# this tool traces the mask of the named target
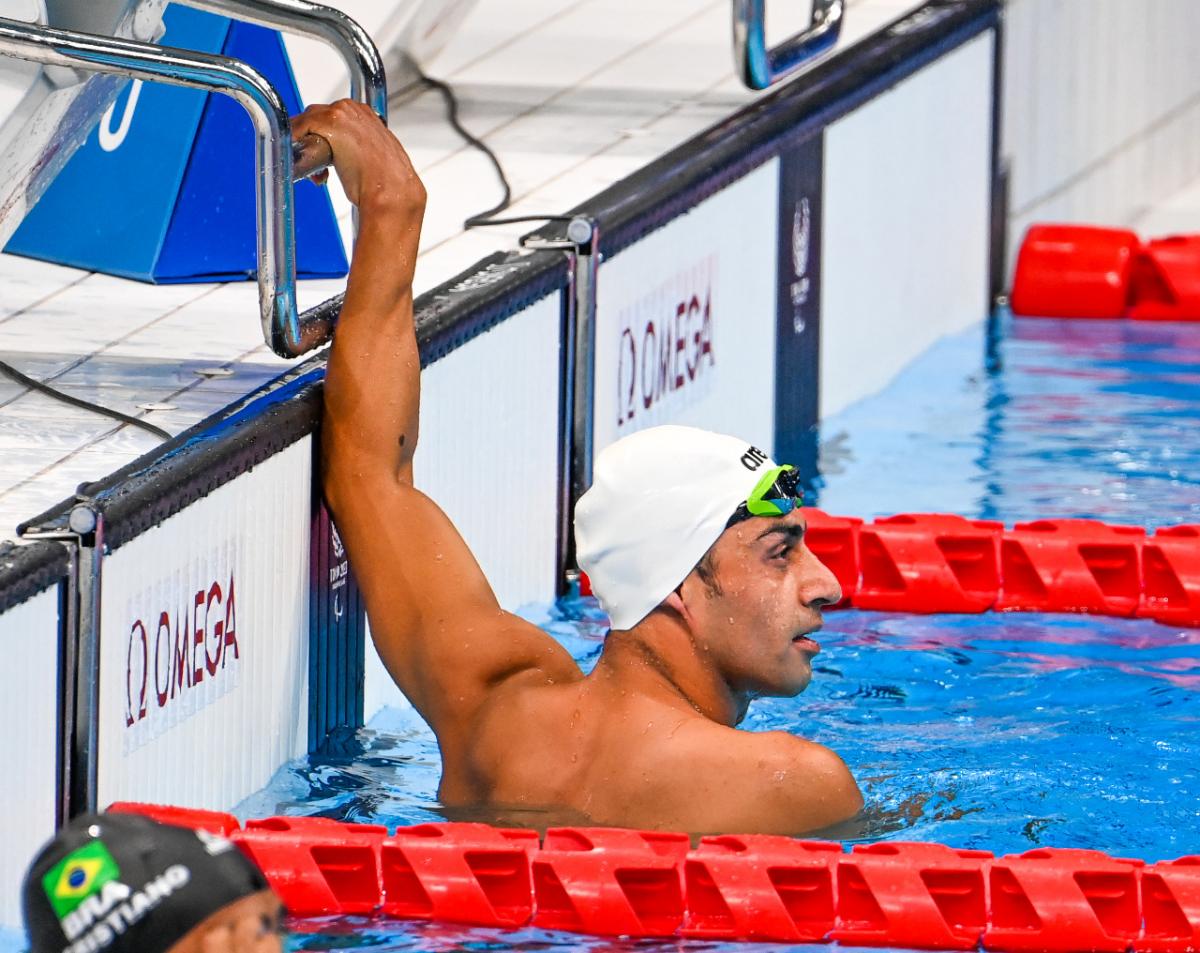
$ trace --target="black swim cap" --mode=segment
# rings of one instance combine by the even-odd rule
[[[160,823],[132,814],[89,814],[74,819],[40,851],[27,872],[22,891],[24,917],[32,953],[163,953],[213,913],[248,895],[269,888],[264,876],[231,842],[219,836]]]

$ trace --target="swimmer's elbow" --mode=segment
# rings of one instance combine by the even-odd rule
[[[385,490],[391,486],[409,488],[413,487],[413,454],[416,440],[407,441],[402,437],[396,441],[397,446],[389,452],[382,452],[379,447],[354,438],[345,432],[345,425],[338,426],[327,418],[321,444],[322,482],[327,499],[331,503],[338,497],[348,498],[363,493],[366,486],[374,486]]]

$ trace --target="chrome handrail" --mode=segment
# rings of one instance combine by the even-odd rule
[[[0,54],[48,65],[80,68],[89,71],[221,93],[238,101],[249,114],[256,133],[257,260],[261,324],[265,341],[279,357],[295,358],[325,343],[332,335],[336,308],[319,307],[301,315],[297,309],[293,191],[294,160],[290,120],[278,91],[252,66],[228,57],[110,37],[60,30],[0,18]],[[295,154],[309,175],[319,163],[309,161],[313,148]],[[383,84],[362,84],[363,95],[376,96]]]
[[[813,0],[812,20],[808,29],[792,36],[772,48],[767,48],[765,25],[765,0],[733,0],[733,40],[735,61],[740,78],[749,89],[764,90],[795,72],[806,62],[830,49],[837,42],[844,17],[844,0]]]
[[[121,39],[31,26],[14,21],[0,20],[0,53],[48,65],[69,67],[227,94],[247,110],[256,132],[256,191],[260,309],[265,341],[281,356],[296,356],[320,344],[316,336],[328,337],[333,328],[302,327],[297,312],[295,293],[294,220],[290,120],[278,92],[255,68],[231,58]]]
[[[339,10],[305,0],[177,0],[185,5],[218,13],[240,20],[320,40],[333,47],[342,57],[350,73],[351,97],[371,107],[386,123],[388,114],[386,75],[381,55],[368,34],[357,22]]]

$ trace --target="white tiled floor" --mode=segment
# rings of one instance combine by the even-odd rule
[[[495,149],[508,173],[516,200],[511,213],[560,213],[632,172],[754,98],[733,76],[729,0],[482,0],[429,71],[453,84],[461,100],[463,122]],[[28,374],[78,396],[142,417],[172,432],[180,431],[278,374],[288,365],[263,346],[253,284],[153,286],[0,254],[0,358]],[[80,482],[96,480],[156,445],[154,436],[27,392],[0,377],[0,540],[12,537],[15,526],[68,496]],[[429,289],[498,249],[511,248],[527,225],[463,232],[462,219],[497,202],[501,190],[489,165],[446,126],[441,98],[429,93],[392,104],[392,126],[412,155],[430,194],[417,277],[418,292]],[[857,0],[851,3],[841,43],[849,44],[915,5],[916,0]],[[301,41],[291,45],[303,94],[311,100],[335,95],[337,80],[329,71],[306,74],[304,64],[325,62]],[[301,287],[301,306],[314,304],[341,289],[337,282],[309,282]],[[349,207],[334,189],[340,222],[349,230]],[[230,377],[211,377],[200,373],[215,366],[233,371]],[[167,404],[172,410],[145,410],[147,404]],[[773,21],[773,31],[796,25]]]

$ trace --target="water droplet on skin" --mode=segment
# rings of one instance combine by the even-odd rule
[[[782,770],[774,772],[773,779],[777,782],[781,782],[785,780],[787,775],[787,771]]]

